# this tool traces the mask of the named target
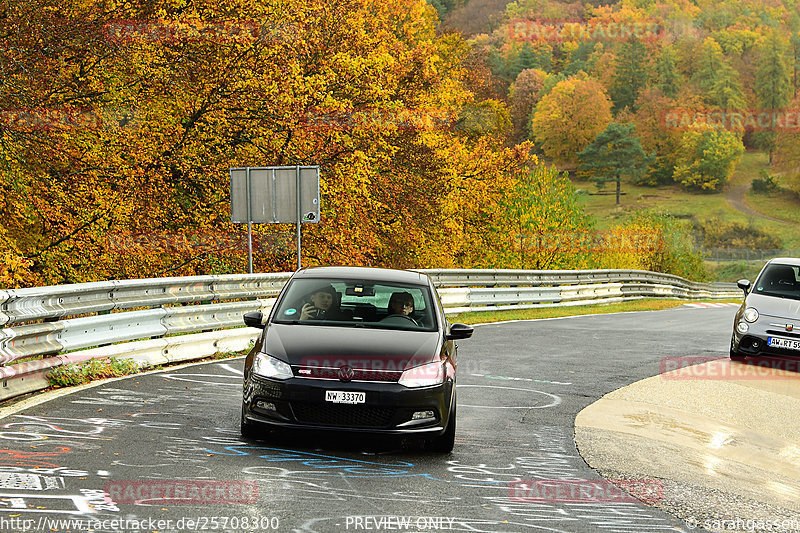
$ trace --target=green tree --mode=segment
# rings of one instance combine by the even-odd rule
[[[764,109],[772,111],[778,110],[786,106],[791,99],[792,91],[789,69],[785,58],[786,46],[774,30],[766,39],[761,49],[759,65],[756,74],[755,87],[760,106]],[[775,145],[776,131],[771,131],[759,132],[759,143],[767,149],[769,154],[769,163],[772,164]]]
[[[739,80],[739,73],[725,60],[721,66],[714,81],[710,92],[707,98],[707,102],[723,110],[740,110],[746,107],[742,86]]]
[[[518,179],[513,190],[506,197],[502,204],[507,221],[506,228],[513,228],[514,241],[509,243],[506,266],[510,268],[535,269],[580,268],[586,251],[576,250],[575,243],[581,241],[575,236],[585,234],[591,227],[591,219],[583,210],[574,188],[566,173],[559,172],[556,168],[536,164],[528,175]]]
[[[800,33],[793,33],[790,38],[792,58],[792,98],[796,98],[798,88],[800,85],[800,77],[798,77],[798,71],[800,71]]]
[[[672,47],[668,46],[663,48],[659,56],[656,67],[657,75],[657,80],[656,87],[661,90],[661,93],[668,98],[674,98],[678,93],[681,83],[681,77],[677,69],[677,54]]]
[[[697,60],[697,69],[694,74],[692,80],[698,87],[702,93],[706,94],[710,93],[713,88],[718,72],[722,67],[725,60],[721,47],[714,39],[709,37],[705,39],[701,46]]]
[[[611,97],[614,105],[613,109],[615,113],[625,108],[635,111],[635,103],[640,91],[647,81],[647,73],[646,69],[647,59],[647,51],[643,43],[638,40],[624,42],[621,52],[617,57],[615,81],[611,91]]]
[[[723,110],[740,110],[746,107],[744,96],[738,73],[724,57],[721,47],[714,39],[709,37],[703,43],[698,60],[699,67],[693,78],[701,91],[703,100],[707,104]]]
[[[641,146],[640,140],[635,134],[635,126],[631,123],[625,124],[611,123],[604,131],[600,133],[588,147],[578,154],[580,161],[580,171],[590,174],[593,180],[601,184],[613,180],[616,184],[616,204],[620,205],[621,183],[622,177],[630,177],[636,179],[644,175],[648,167],[655,160],[655,154],[649,155],[645,153]]]

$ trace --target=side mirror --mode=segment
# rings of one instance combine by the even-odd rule
[[[460,323],[455,323],[450,326],[449,332],[446,337],[448,340],[452,340],[465,339],[469,338],[473,335],[474,329],[473,327]]]
[[[262,323],[263,319],[263,314],[260,310],[258,311],[250,311],[244,314],[243,317],[245,325],[261,329],[265,329],[265,324]]]
[[[751,287],[751,284],[749,280],[745,279],[742,279],[737,282],[737,285],[744,293],[746,295],[748,294]]]

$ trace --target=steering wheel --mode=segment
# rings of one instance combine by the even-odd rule
[[[398,314],[391,314],[380,321],[383,322],[393,322],[395,323],[402,322],[402,320],[398,321],[397,319],[404,319],[410,321],[414,326],[419,326],[416,320],[412,317],[408,315]]]

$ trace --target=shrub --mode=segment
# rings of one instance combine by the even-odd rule
[[[751,184],[751,187],[754,193],[765,194],[772,192],[778,189],[778,184],[774,176],[771,176],[766,170],[762,169],[760,173],[760,177],[753,180]]]
[[[703,240],[703,246],[707,248],[738,248],[754,250],[763,250],[780,249],[783,245],[781,239],[754,226],[751,221],[747,226],[737,222],[725,222],[713,216],[701,224],[699,229]]]
[[[51,370],[48,376],[51,386],[56,387],[64,387],[85,384],[94,380],[127,375],[137,373],[145,369],[138,363],[130,359],[117,359],[113,357],[106,359],[93,359],[80,363],[74,363],[57,367]]]
[[[629,243],[618,251],[609,250],[599,256],[599,268],[613,268],[640,269],[672,274],[696,281],[706,281],[709,276],[704,264],[702,253],[695,250],[695,244],[689,227],[683,222],[669,215],[651,211],[639,211],[630,216],[626,221],[611,230],[615,243]]]

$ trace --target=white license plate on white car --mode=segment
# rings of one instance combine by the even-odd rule
[[[772,337],[768,337],[767,345],[771,347],[788,349],[793,350],[800,350],[800,340]]]
[[[325,400],[328,402],[350,404],[356,404],[365,403],[365,392],[333,391],[327,390],[326,393]]]

